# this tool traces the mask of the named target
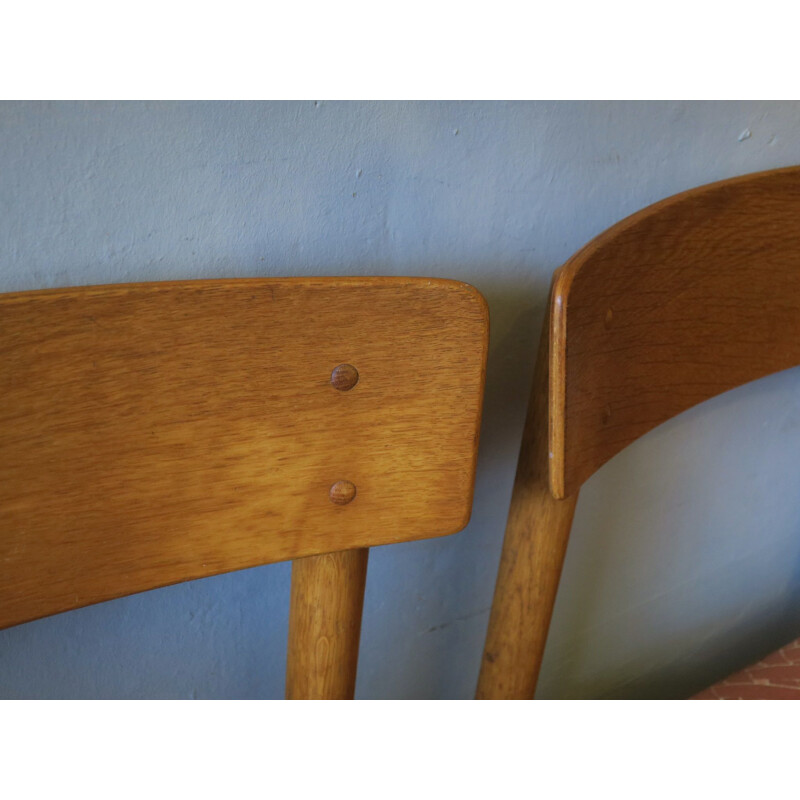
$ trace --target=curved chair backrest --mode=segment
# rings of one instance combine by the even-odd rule
[[[605,462],[644,433],[701,401],[760,377],[800,364],[800,168],[795,167],[727,180],[668,198],[620,222],[588,244],[555,273],[535,376],[478,689],[478,697],[533,697],[579,487]]]
[[[368,546],[450,534],[464,527],[470,516],[487,344],[487,310],[482,296],[469,285],[452,281],[399,278],[334,278],[207,281],[105,286],[0,295],[0,628],[163,585],[294,558],[287,693],[291,697],[352,697]]]
[[[732,179],[683,193],[651,206],[610,228],[571,258],[555,275],[552,296],[550,397],[551,487],[556,498],[570,495],[607,460],[644,433],[694,405],[737,386],[800,363],[800,168],[791,168]]]

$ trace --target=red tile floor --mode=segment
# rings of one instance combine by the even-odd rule
[[[776,700],[793,699],[800,699],[800,639],[773,653],[763,660],[729,677],[694,696],[692,699],[712,700],[717,699],[772,699]]]

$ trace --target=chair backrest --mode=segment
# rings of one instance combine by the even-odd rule
[[[731,179],[673,196],[623,220],[589,243],[555,273],[535,374],[479,682],[478,697],[533,697],[579,488],[602,464],[647,431],[696,404],[751,380],[800,364],[800,168],[794,167]]]
[[[258,279],[137,284],[16,293],[0,295],[0,628],[159,586],[292,558],[315,565],[310,578],[325,574],[325,564],[306,557],[449,534],[462,529],[470,516],[489,329],[485,301],[475,289],[461,282],[412,278],[330,278],[326,279]],[[341,576],[341,588],[359,584],[359,577]]]
[[[607,230],[572,257],[555,275],[552,292],[550,342],[550,419],[551,487],[555,497],[570,496],[602,464],[647,431],[696,404],[755,379],[800,364],[800,168],[795,167],[736,178],[685,192],[645,209]]]

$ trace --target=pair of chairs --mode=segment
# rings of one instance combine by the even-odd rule
[[[0,297],[2,409],[0,423],[0,628],[172,583],[278,561],[293,560],[286,687],[287,698],[353,698],[368,547],[449,534],[466,526],[471,510],[488,340],[488,312],[481,294],[464,283],[429,279],[339,278],[174,282],[16,293]],[[617,224],[576,254],[554,276],[531,396],[478,688],[478,698],[533,698],[579,488],[602,464],[641,435],[692,405],[747,382],[800,363],[800,167],[732,179],[667,199]]]

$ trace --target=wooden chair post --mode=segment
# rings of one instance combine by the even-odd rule
[[[578,494],[562,500],[555,499],[550,492],[549,479],[548,412],[550,316],[548,308],[540,342],[502,553],[476,695],[476,699],[533,699]]]
[[[362,610],[369,549],[363,548],[297,559],[293,561],[292,574],[286,681],[286,699],[354,699]]]

